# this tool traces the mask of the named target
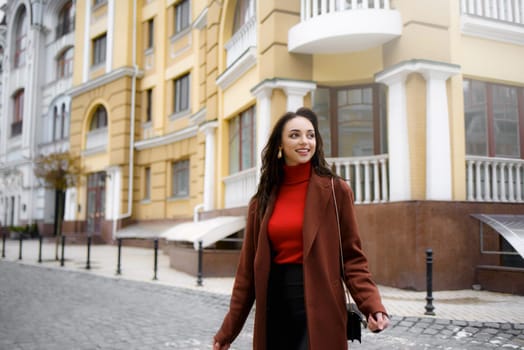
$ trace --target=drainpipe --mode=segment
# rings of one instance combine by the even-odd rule
[[[129,165],[128,188],[128,201],[127,212],[119,216],[115,215],[113,222],[113,229],[112,233],[114,241],[116,235],[117,223],[118,219],[122,219],[130,217],[132,213],[133,193],[134,160],[134,145],[135,123],[135,114],[136,106],[135,108],[136,82],[136,78],[138,74],[138,67],[136,61],[136,41],[137,31],[136,27],[137,9],[137,0],[133,0],[132,47],[132,62],[133,72],[132,77],[131,96],[130,129],[129,152]]]

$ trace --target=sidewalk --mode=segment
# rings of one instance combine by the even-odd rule
[[[169,267],[169,257],[159,249],[158,256],[157,280],[153,280],[154,274],[154,249],[148,249],[123,246],[121,253],[121,275],[116,275],[118,250],[117,246],[107,245],[92,245],[90,256],[90,270],[86,269],[87,255],[87,249],[85,245],[65,245],[65,263],[63,267],[55,259],[55,246],[54,242],[44,241],[42,248],[42,262],[38,263],[39,249],[39,240],[24,240],[22,246],[22,259],[19,261],[19,240],[6,240],[5,256],[2,260],[18,262],[24,264],[36,265],[48,268],[61,269],[93,274],[110,278],[125,279],[207,291],[213,293],[230,294],[233,284],[233,278],[206,278],[204,270],[203,286],[198,286],[196,277],[175,270]],[[485,322],[512,323],[524,323],[524,297],[520,296],[484,291],[465,290],[455,291],[441,291],[433,293],[435,311],[436,316],[424,316],[426,301],[426,293],[409,291],[383,286],[379,286],[383,301],[389,313],[393,316],[431,317],[442,319]]]

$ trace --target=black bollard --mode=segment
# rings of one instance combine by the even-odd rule
[[[434,309],[435,309],[433,305],[432,304],[433,300],[432,293],[432,274],[433,254],[432,249],[427,249],[426,252],[426,274],[427,290],[427,294],[426,299],[427,303],[425,307],[426,313],[425,311],[425,315],[430,315],[434,316],[435,314]]]
[[[158,260],[158,239],[155,239],[154,242],[154,275],[153,280],[157,280],[157,276]]]
[[[42,248],[43,238],[40,234],[39,237],[39,248],[38,263],[42,263]]]
[[[118,250],[117,265],[117,269],[116,273],[117,275],[121,275],[121,253],[122,239],[119,238],[117,241],[118,241]]]
[[[203,258],[203,252],[202,241],[200,240],[198,244],[198,265],[197,282],[197,286],[202,286],[203,284],[202,278],[203,276],[202,270]]]
[[[2,258],[3,258],[7,257],[5,255],[5,248],[6,236],[5,231],[2,235]]]
[[[91,235],[88,235],[87,240],[87,254],[86,269],[89,270],[90,268],[90,254],[91,242],[92,238]]]
[[[65,261],[65,257],[64,253],[65,249],[65,237],[66,236],[62,235],[61,240],[61,259],[60,266],[62,266],[63,268]]]
[[[22,260],[22,245],[23,237],[22,233],[19,233],[19,260]]]

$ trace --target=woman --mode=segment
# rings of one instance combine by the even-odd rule
[[[254,349],[301,349],[347,349],[345,297],[341,280],[340,245],[331,179],[334,175],[325,161],[316,115],[309,108],[299,108],[296,113],[288,112],[277,121],[263,152],[261,176],[257,192],[249,204],[245,236],[230,303],[230,309],[214,339],[214,350],[227,350],[240,332],[254,302],[256,306],[253,345]],[[340,218],[340,226],[345,272],[344,280],[362,313],[367,316],[369,330],[376,332],[385,329],[389,323],[386,311],[367,267],[367,260],[362,250],[354,211],[352,191],[342,179],[335,178],[334,185]]]

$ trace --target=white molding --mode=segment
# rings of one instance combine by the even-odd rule
[[[226,89],[250,69],[257,63],[257,47],[249,47],[241,56],[216,79],[216,83],[222,90]]]
[[[73,88],[69,91],[69,95],[73,97],[77,96],[81,94],[89,91],[96,88],[107,84],[120,78],[127,76],[131,77],[134,75],[135,69],[132,67],[123,67],[109,73],[95,79],[86,82],[80,85]],[[141,78],[143,75],[143,71],[139,71],[136,77]]]
[[[201,30],[205,28],[207,24],[207,20],[208,8],[206,7],[198,16],[194,21],[192,26],[195,29]]]
[[[524,26],[512,24],[480,17],[463,14],[461,16],[461,28],[464,35],[514,44],[520,45],[524,45]]]
[[[184,129],[165,135],[153,138],[146,140],[135,142],[135,148],[138,150],[142,150],[156,147],[176,142],[193,137],[197,135],[198,127],[196,126],[191,126]]]
[[[204,107],[189,117],[189,122],[194,125],[198,125],[204,122],[206,117],[207,111],[208,110]]]

